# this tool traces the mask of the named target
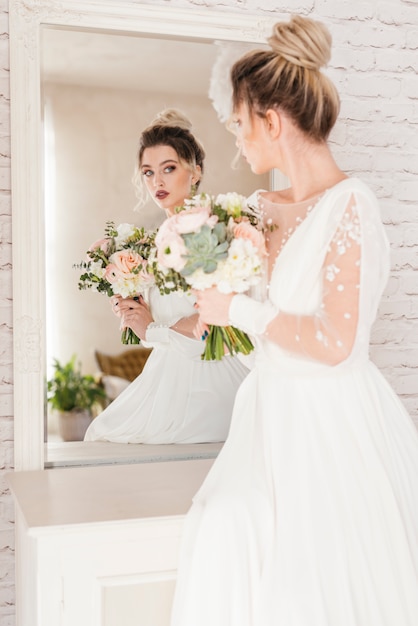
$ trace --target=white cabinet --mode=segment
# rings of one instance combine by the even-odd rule
[[[17,626],[168,626],[169,620],[183,518],[214,460],[193,460],[144,464],[62,469],[12,473],[8,478],[16,502],[17,600]]]

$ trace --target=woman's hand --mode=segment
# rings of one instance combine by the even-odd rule
[[[113,311],[121,318],[121,329],[130,328],[141,340],[145,340],[147,325],[154,321],[153,319],[148,306],[145,302],[142,296],[138,296],[138,301],[130,298],[122,298],[119,296],[112,296],[111,301]]]
[[[200,317],[200,322],[211,325],[222,326],[227,326],[229,323],[229,310],[232,299],[235,294],[222,294],[214,287],[201,291],[193,290],[196,300],[196,308],[198,309]]]
[[[119,303],[124,299],[119,295],[115,295],[110,298],[110,302],[113,313],[120,318],[121,312],[119,307]]]
[[[197,316],[196,322],[193,331],[193,336],[197,339],[204,341],[208,336],[209,334],[209,328],[208,324],[207,324],[201,320],[200,316]],[[197,309],[197,304],[195,304],[195,308]]]

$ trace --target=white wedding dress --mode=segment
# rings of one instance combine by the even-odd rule
[[[256,339],[255,365],[237,393],[229,436],[186,516],[171,626],[418,626],[418,435],[410,417],[390,386],[368,358],[369,335],[389,270],[389,250],[374,195],[358,179],[347,179],[330,189],[311,206],[306,203],[276,206],[258,193],[259,206],[271,218],[280,210],[285,230],[271,236],[279,253],[272,268],[266,303],[256,303],[260,316],[266,304],[291,315],[282,317],[289,328],[286,351],[262,333]],[[242,310],[248,296],[235,296],[230,311],[233,324],[240,318],[242,329],[248,330]],[[345,347],[353,345],[347,357],[337,365],[328,364],[330,354]]]
[[[106,409],[93,420],[86,433],[84,441],[107,441],[123,443],[135,443],[158,444],[223,442],[228,434],[234,399],[237,389],[249,370],[237,357],[226,356],[220,361],[202,361],[201,356],[204,346],[203,342],[186,337],[168,328],[180,319],[195,314],[192,296],[174,293],[162,296],[154,286],[149,292],[148,300],[156,325],[147,334],[151,341],[142,342],[144,346],[153,348],[142,372]]]

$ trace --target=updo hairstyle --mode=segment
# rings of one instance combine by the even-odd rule
[[[319,70],[329,62],[332,40],[331,35],[324,24],[302,16],[292,16],[291,21],[276,23],[268,40],[271,50],[257,50],[249,52],[234,64],[231,71],[231,77],[233,92],[233,109],[236,110],[241,103],[246,104],[250,113],[263,117],[268,109],[280,109],[289,116],[297,127],[313,140],[320,142],[326,140],[338,117],[340,105],[339,97],[335,85]]]
[[[140,170],[145,149],[160,146],[169,146],[174,149],[181,163],[192,172],[196,171],[196,166],[200,166],[201,172],[203,175],[204,167],[205,152],[202,145],[191,132],[192,124],[183,113],[175,109],[166,109],[159,113],[149,126],[142,131],[139,140],[137,166],[134,177],[134,182],[139,202],[136,208],[140,206],[145,202],[146,196],[146,191]],[[196,191],[200,183],[200,178],[195,184]]]

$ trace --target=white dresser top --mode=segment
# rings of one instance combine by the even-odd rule
[[[36,529],[77,524],[85,524],[173,516],[183,516],[191,506],[193,496],[197,492],[214,461],[213,459],[198,459],[200,460],[174,461],[154,463],[68,468],[15,472],[8,474],[7,479],[17,504],[29,529]]]

